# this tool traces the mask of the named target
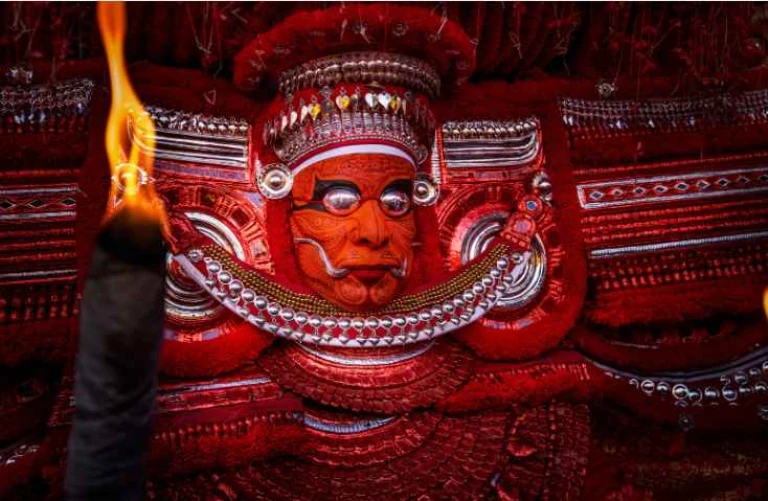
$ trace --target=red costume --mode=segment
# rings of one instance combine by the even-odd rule
[[[182,106],[149,106],[156,128],[155,168],[151,181],[167,207],[171,247],[166,304],[167,322],[149,492],[161,499],[648,499],[671,499],[718,491],[760,495],[766,445],[735,434],[713,444],[695,431],[736,427],[757,431],[768,416],[765,343],[768,333],[759,309],[765,277],[768,173],[763,163],[766,93],[760,90],[717,98],[608,100],[549,81],[536,99],[533,84],[468,84],[467,77],[491,66],[491,53],[476,52],[472,31],[456,19],[416,5],[356,5],[351,22],[340,5],[296,11],[243,43],[233,60],[233,83],[243,92],[277,88],[271,103],[233,118],[185,111]],[[41,448],[20,453],[14,467],[24,479],[41,470],[54,486],[72,409],[65,377]],[[714,132],[749,129],[725,148],[698,149]],[[37,210],[21,194],[3,195],[30,214]]]

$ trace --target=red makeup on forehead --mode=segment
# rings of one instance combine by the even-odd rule
[[[298,174],[294,182],[293,195],[298,198],[305,198],[311,196],[314,188],[314,180],[341,180],[353,183],[358,187],[363,196],[378,196],[382,189],[393,182],[399,180],[412,180],[414,176],[414,167],[406,160],[395,156],[380,154],[355,154],[321,161],[302,171]]]

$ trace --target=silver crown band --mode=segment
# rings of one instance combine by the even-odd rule
[[[430,64],[418,59],[402,55],[378,52],[356,52],[325,57],[304,64],[284,72],[279,79],[279,91],[285,95],[289,95],[299,90],[307,88],[320,88],[344,83],[359,84],[377,83],[381,85],[391,85],[410,88],[434,98],[438,96],[440,91],[440,77]]]

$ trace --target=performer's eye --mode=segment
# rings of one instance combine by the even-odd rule
[[[389,215],[395,217],[402,216],[407,213],[410,208],[410,197],[405,192],[398,188],[390,188],[383,192],[380,198],[381,208]]]
[[[326,211],[332,214],[341,216],[350,214],[358,208],[360,204],[360,196],[358,192],[348,187],[333,187],[326,191],[322,199],[322,204]]]

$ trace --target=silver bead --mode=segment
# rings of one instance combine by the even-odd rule
[[[348,318],[341,318],[339,321],[339,326],[343,329],[348,329],[351,325],[351,320]]]
[[[361,329],[364,327],[365,323],[363,319],[359,318],[354,318],[352,321],[352,327],[357,330]]]
[[[509,262],[507,258],[502,256],[497,261],[497,265],[498,269],[503,270],[507,269],[509,264]]]
[[[252,290],[248,289],[245,289],[242,293],[241,297],[242,297],[244,301],[251,302],[255,298],[255,294]]]
[[[323,320],[323,326],[327,329],[332,329],[336,327],[337,325],[337,320],[333,318],[326,318],[324,319]]]
[[[423,321],[427,321],[431,319],[432,317],[431,313],[429,311],[423,310],[419,313],[419,319]]]
[[[199,262],[203,257],[203,252],[199,249],[192,249],[187,254],[190,260],[195,263]]]
[[[454,305],[450,302],[447,301],[443,303],[442,307],[442,311],[445,313],[450,313],[454,311]]]
[[[481,280],[481,283],[486,287],[488,287],[492,285],[494,281],[493,280],[492,278],[488,276],[484,276]]]
[[[238,295],[243,289],[243,285],[241,281],[237,280],[233,280],[229,286],[230,293],[234,295]]]
[[[375,329],[379,327],[379,322],[378,318],[370,317],[365,320],[365,325],[366,327],[371,329]]]
[[[394,322],[396,326],[400,327],[404,327],[407,323],[407,321],[405,317],[399,316],[397,317],[395,317]]]
[[[672,390],[673,395],[677,400],[681,400],[685,399],[688,395],[688,390],[686,385],[680,384],[676,384]]]
[[[282,318],[287,321],[289,321],[293,320],[295,316],[295,312],[291,309],[289,308],[285,308],[287,309],[283,309],[280,313],[281,318]]]
[[[218,275],[218,279],[221,283],[226,285],[227,284],[232,280],[232,278],[231,274],[225,271],[221,271]]]
[[[719,394],[718,390],[716,388],[712,387],[706,387],[704,391],[704,397],[709,400],[715,400],[718,398]]]
[[[418,323],[419,319],[417,315],[415,314],[407,314],[406,317],[407,322],[413,325],[414,324]]]
[[[688,391],[688,397],[692,402],[697,403],[701,401],[702,399],[702,392],[698,389],[693,388]]]
[[[304,324],[308,321],[308,317],[306,313],[300,312],[301,313],[297,313],[295,317],[295,321],[300,325]]]
[[[734,380],[737,384],[742,385],[746,383],[747,379],[746,375],[742,372],[738,372],[734,374]]]
[[[732,402],[736,400],[738,396],[736,391],[731,387],[729,386],[725,386],[722,390],[722,395],[725,400],[729,402]]]
[[[381,320],[381,324],[384,328],[389,329],[393,324],[393,319],[390,317],[383,317]]]
[[[467,302],[471,302],[475,299],[475,295],[473,292],[469,291],[465,291],[462,295],[462,298]]]
[[[661,381],[663,382],[658,382],[656,386],[656,390],[660,395],[664,396],[668,395],[670,391],[670,387],[668,383]]]
[[[218,273],[221,269],[221,265],[217,262],[213,261],[207,264],[207,270],[211,273]]]
[[[652,394],[656,386],[652,380],[647,379],[642,381],[640,385],[640,389],[645,393],[648,395]]]
[[[474,294],[479,295],[485,292],[485,287],[479,282],[477,282],[473,285],[472,290]]]
[[[495,268],[493,268],[489,273],[492,278],[497,279],[501,277],[502,275],[501,271],[499,269]]]
[[[320,327],[320,326],[322,322],[321,318],[316,316],[313,316],[309,318],[309,325],[315,328]]]
[[[513,253],[512,256],[512,262],[518,265],[522,263],[524,259],[523,255],[520,253]]]

